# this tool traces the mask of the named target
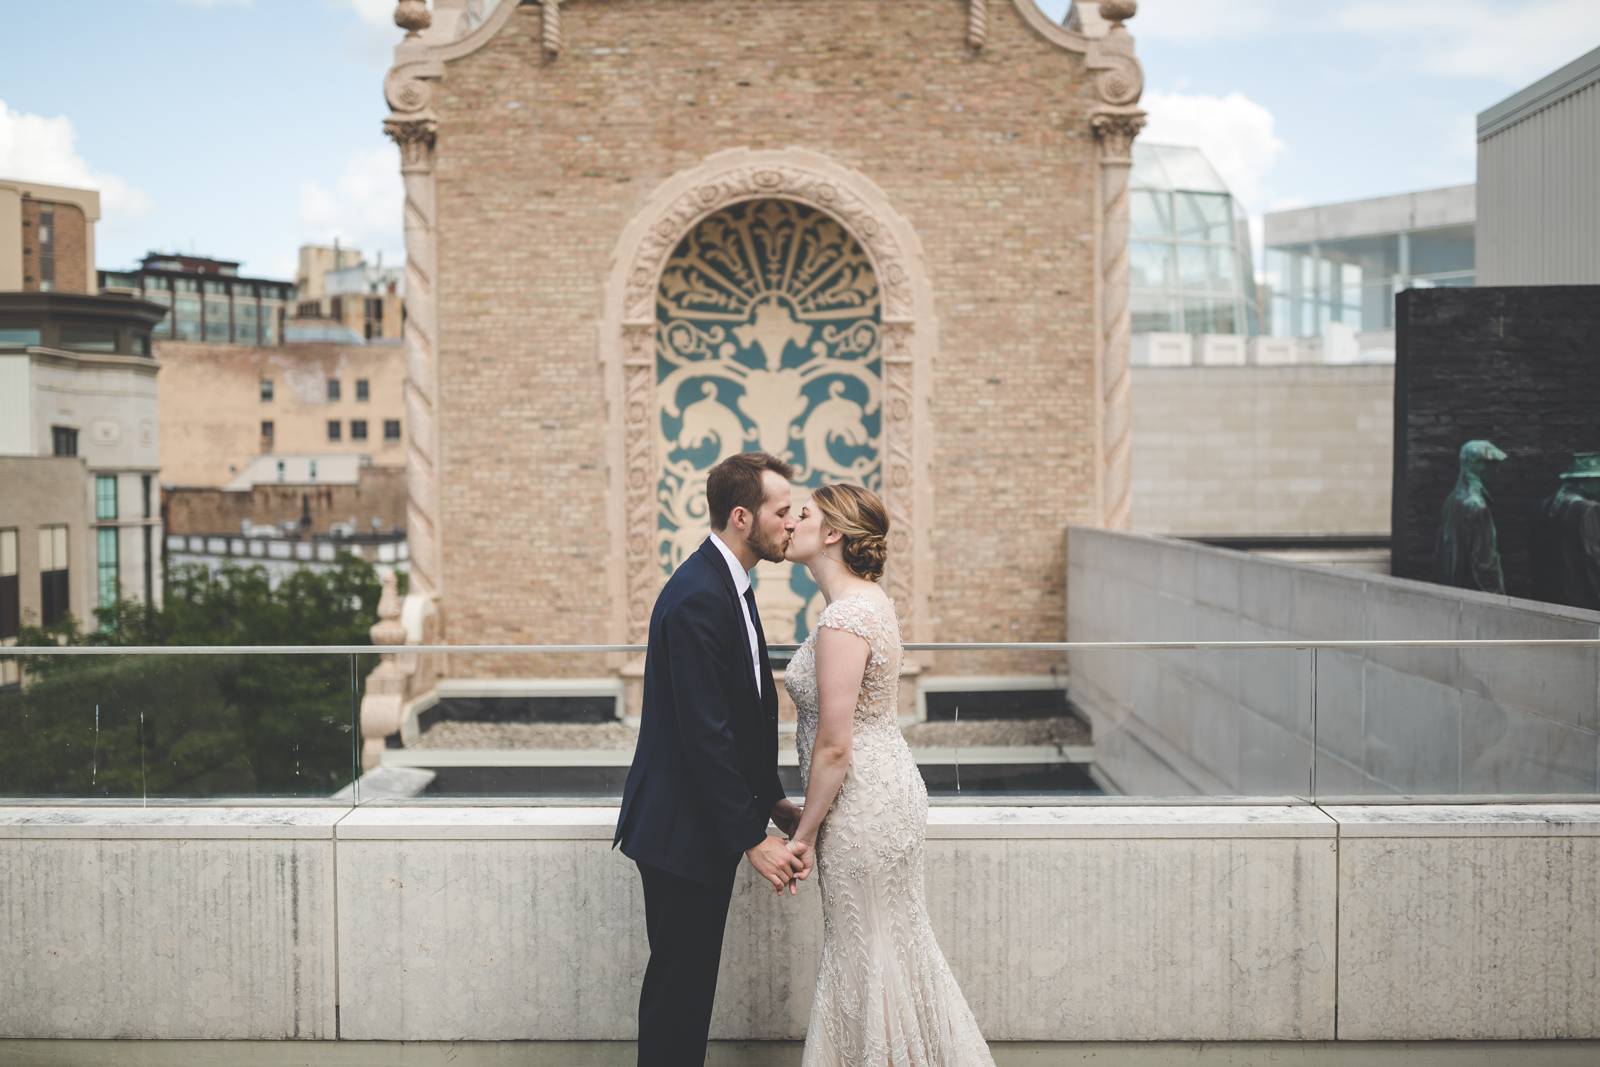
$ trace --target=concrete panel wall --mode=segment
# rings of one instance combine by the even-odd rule
[[[44,809],[0,808],[0,1036],[27,1038],[137,1038],[326,1039],[336,1037],[333,825],[343,811],[312,809]]]
[[[1393,366],[1384,365],[1317,365],[1309,366],[1133,367],[1133,523],[1140,531],[1184,535],[1241,535],[1384,534],[1389,528],[1393,425]]]
[[[1460,808],[1271,806],[935,808],[929,829],[929,906],[936,933],[988,1039],[995,1041],[1301,1040],[1600,1036],[1593,967],[1600,956],[1600,805]],[[0,807],[0,1038],[321,1039],[379,1040],[630,1039],[645,950],[637,872],[608,846],[614,808],[129,809]],[[820,943],[817,890],[779,900],[742,876],[728,925],[714,1037],[798,1039],[804,1032]]]
[[[1097,766],[1111,789],[1133,795],[1376,795],[1588,795],[1600,792],[1600,648],[1576,647],[1445,649],[1359,649],[1316,653],[1298,649],[1182,652],[1092,651],[1071,654],[1069,694],[1091,717]],[[1075,641],[1233,641],[1600,638],[1600,614],[1372,574],[1285,562],[1177,541],[1076,528],[1069,530],[1068,637]]]

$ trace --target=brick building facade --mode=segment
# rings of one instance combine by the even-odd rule
[[[1071,523],[1125,527],[1128,517],[1126,182],[1143,78],[1125,27],[1133,2],[1107,0],[1097,37],[1049,23],[1030,0],[830,0],[816,5],[710,0],[502,4],[478,23],[465,0],[439,0],[426,27],[403,5],[395,18],[409,31],[385,86],[406,186],[409,523],[413,592],[433,613],[430,634],[456,643],[641,641],[655,590],[703,530],[694,495],[714,457],[758,446],[786,452],[803,467],[797,498],[818,481],[861,480],[882,490],[893,518],[887,581],[910,640],[1060,640],[1065,634],[1064,528]],[[774,642],[803,631],[817,604],[802,584],[761,566],[757,588]],[[1017,667],[1013,660],[950,659],[946,672]]]
[[[157,340],[155,353],[160,367],[161,466],[163,485],[223,487],[259,455],[367,455],[376,466],[401,466],[404,462],[404,357],[399,345],[294,344],[264,347]]]

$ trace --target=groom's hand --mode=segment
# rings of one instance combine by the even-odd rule
[[[786,797],[775,804],[770,815],[772,822],[788,837],[792,838],[797,831],[803,811],[802,807]]]
[[[757,845],[745,852],[747,859],[760,875],[774,885],[775,892],[781,893],[786,886],[793,890],[792,882],[797,872],[803,869],[804,865],[783,842],[771,837],[766,837]]]

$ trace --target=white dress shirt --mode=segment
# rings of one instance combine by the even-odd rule
[[[743,568],[739,560],[719,537],[714,533],[710,533],[710,539],[725,559],[733,579],[746,626],[748,640],[758,693],[763,692],[758,640],[755,625],[750,613],[749,604],[744,595],[751,587],[752,583],[748,573]]]

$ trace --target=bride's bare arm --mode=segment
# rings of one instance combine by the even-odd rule
[[[850,763],[852,747],[852,722],[862,680],[871,651],[868,642],[855,634],[828,626],[819,627],[815,648],[816,670],[819,704],[817,734],[811,755],[809,779],[803,813],[793,840],[814,850],[819,829],[841,787]]]

